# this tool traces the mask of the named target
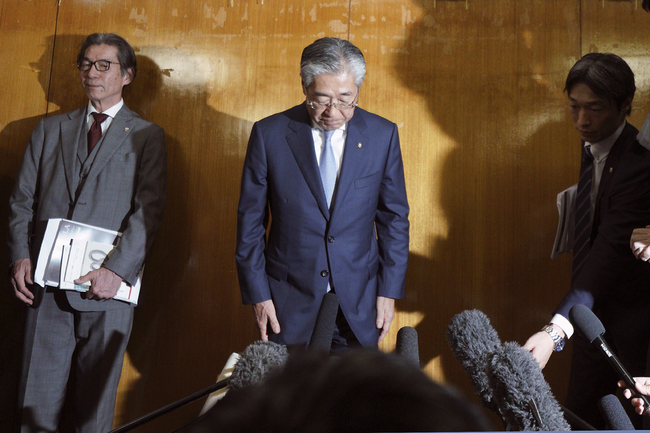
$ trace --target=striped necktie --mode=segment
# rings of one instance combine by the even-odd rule
[[[590,249],[591,223],[591,195],[593,171],[593,156],[589,146],[583,146],[581,170],[576,198],[575,229],[574,234],[573,261],[572,282],[574,281],[580,269],[583,265]]]
[[[323,186],[327,200],[327,204],[329,209],[332,200],[332,196],[335,188],[337,173],[337,168],[333,150],[331,143],[331,138],[334,132],[335,131],[324,131],[325,138],[325,142],[320,156],[319,169],[321,176]]]

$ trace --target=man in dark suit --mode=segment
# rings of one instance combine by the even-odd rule
[[[360,50],[348,41],[323,37],[304,49],[301,61],[301,76],[306,102],[257,122],[252,129],[243,170],[239,208],[236,258],[243,304],[252,304],[261,339],[289,345],[303,345],[309,342],[323,296],[329,291],[337,293],[340,304],[332,348],[336,350],[357,346],[374,347],[384,338],[394,317],[394,300],[403,297],[408,254],[408,208],[397,128],[395,124],[357,107],[360,87],[365,75],[365,60]],[[271,220],[267,239],[267,224]]]
[[[571,288],[557,308],[551,323],[529,339],[525,345],[544,368],[552,352],[562,350],[565,338],[570,338],[574,330],[568,319],[571,306],[582,304],[592,309],[606,328],[605,336],[625,366],[635,375],[645,374],[646,352],[650,338],[650,266],[636,259],[629,247],[630,237],[634,228],[650,222],[650,152],[639,144],[636,137],[638,131],[624,119],[630,112],[635,91],[634,74],[622,59],[612,54],[589,53],[575,64],[567,77],[565,90],[568,94],[570,115],[582,140],[582,165],[576,200],[575,241],[573,249],[573,272]],[[616,391],[616,372],[598,350],[580,335],[575,334],[570,379],[566,406],[595,427],[604,429],[604,422],[597,409],[597,401],[603,396]]]
[[[134,79],[137,71],[135,53],[125,39],[113,34],[94,34],[87,37],[78,55],[77,62],[82,87],[89,100],[87,106],[68,113],[44,119],[37,125],[27,146],[18,178],[10,200],[9,244],[12,262],[11,281],[17,298],[29,306],[23,360],[23,386],[19,400],[22,431],[56,431],[66,394],[69,378],[74,385],[73,420],[78,432],[103,432],[111,429],[116,395],[125,350],[131,330],[134,309],[131,304],[113,299],[123,281],[133,286],[141,272],[146,253],[160,224],[165,198],[166,170],[166,147],[162,128],[141,118],[125,106],[122,99],[122,89]],[[121,232],[121,241],[99,268],[81,277],[76,283],[90,282],[90,290],[85,294],[48,287],[40,288],[33,284],[33,272],[45,225],[50,218],[63,218]]]

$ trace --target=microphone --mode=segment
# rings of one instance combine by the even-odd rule
[[[599,410],[609,426],[613,430],[635,430],[635,429],[619,400],[615,395],[609,394],[600,399],[598,403]]]
[[[452,318],[447,328],[446,337],[455,356],[460,362],[469,376],[472,385],[484,406],[498,413],[498,408],[493,399],[493,394],[485,370],[489,357],[502,345],[497,333],[491,325],[489,320],[485,314],[478,310],[465,310]]]
[[[229,380],[228,386],[230,390],[240,389],[249,386],[260,384],[270,372],[283,366],[286,362],[288,358],[288,352],[286,346],[271,342],[256,341],[246,348],[235,365]]]
[[[636,390],[635,381],[606,343],[602,336],[606,332],[602,323],[590,309],[584,305],[578,304],[571,308],[569,314],[571,322],[590,343],[596,344],[601,351],[618,374],[628,387],[634,396],[643,400],[644,404],[644,415],[650,415],[650,403],[647,397],[641,394]]]
[[[270,372],[282,366],[288,358],[288,354],[286,346],[271,342],[257,341],[248,346],[244,351],[233,369],[231,376],[227,378],[154,411],[126,424],[112,430],[108,433],[121,433],[130,431],[148,422],[172,411],[195,401],[227,386],[231,389],[239,389],[261,383]]]
[[[486,367],[486,373],[493,392],[493,400],[499,408],[499,412],[508,430],[523,431],[543,430],[548,431],[567,431],[571,429],[562,412],[561,407],[553,395],[549,385],[545,380],[539,365],[529,352],[514,342],[505,342],[490,358]]]
[[[417,332],[413,327],[405,326],[398,331],[396,339],[396,347],[395,352],[399,355],[405,358],[419,368],[420,366],[418,336]]]
[[[316,320],[314,328],[308,347],[309,349],[324,350],[329,352],[331,347],[335,324],[339,306],[339,303],[337,295],[329,291],[323,298]]]

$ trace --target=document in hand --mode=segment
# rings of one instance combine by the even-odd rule
[[[574,241],[575,213],[575,204],[577,192],[577,183],[557,195],[557,204],[559,215],[559,221],[551,257],[553,259],[562,254],[567,253],[572,250]]]
[[[43,286],[47,285],[67,290],[73,290],[83,292],[88,291],[89,285],[80,285],[74,284],[74,280],[94,269],[99,268],[109,254],[119,242],[121,233],[103,228],[63,219],[49,219],[38,258],[34,277],[35,283]],[[131,286],[123,281],[115,299],[131,303],[137,305],[140,287],[141,277],[139,277],[135,285]]]

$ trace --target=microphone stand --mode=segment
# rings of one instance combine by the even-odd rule
[[[560,407],[564,413],[566,419],[569,423],[580,427],[581,430],[597,430],[595,428],[585,421],[579,417],[567,408],[560,404]]]
[[[112,430],[107,433],[121,433],[130,431],[150,421],[176,409],[186,405],[227,386],[229,382],[229,379],[225,379],[194,393],[179,400],[154,411],[124,425]]]

